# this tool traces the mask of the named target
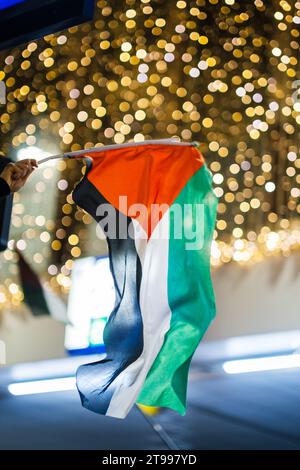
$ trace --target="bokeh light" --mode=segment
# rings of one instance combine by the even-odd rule
[[[99,0],[95,20],[0,54],[0,78],[7,86],[7,105],[0,108],[1,141],[0,150],[14,158],[20,150],[26,149],[26,156],[37,148],[49,153],[66,152],[108,144],[171,137],[186,141],[198,141],[212,174],[216,193],[219,198],[218,216],[212,249],[212,263],[216,266],[232,261],[243,263],[257,262],[273,254],[289,254],[300,246],[299,204],[300,162],[299,149],[300,97],[299,38],[300,2],[256,0],[252,2],[229,0],[164,1],[160,0],[123,1]],[[32,179],[28,188],[16,195],[11,235],[39,272],[48,275],[47,280],[51,287],[67,294],[73,260],[85,254],[96,254],[105,249],[103,243],[95,239],[95,228],[90,217],[74,204],[70,193],[82,174],[82,165],[77,161],[61,161],[50,167],[41,167]],[[5,277],[0,288],[0,306],[19,305],[22,300],[17,278],[16,255],[9,248],[0,258],[5,261]]]

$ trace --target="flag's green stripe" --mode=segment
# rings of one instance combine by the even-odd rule
[[[170,308],[172,313],[170,327],[161,349],[148,374],[142,390],[137,401],[142,404],[153,406],[168,407],[178,411],[181,415],[185,413],[186,394],[188,370],[192,356],[215,314],[215,302],[210,273],[210,248],[215,222],[217,199],[212,191],[211,182],[211,175],[205,164],[189,181],[174,202],[188,209],[184,204],[203,204],[204,212],[204,230],[201,229],[203,245],[202,249],[196,250],[187,250],[185,245],[191,241],[186,237],[179,239],[174,239],[174,215],[171,206],[170,215],[170,235],[168,281],[168,297]],[[195,214],[195,205],[191,214]]]

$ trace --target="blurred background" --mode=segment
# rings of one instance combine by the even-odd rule
[[[73,375],[78,365],[93,359],[85,354],[103,354],[102,332],[114,296],[106,258],[107,248],[105,240],[97,238],[95,221],[72,201],[72,190],[85,171],[79,161],[59,160],[41,165],[21,192],[15,195],[9,246],[0,256],[0,333],[3,366],[0,370],[0,407],[5,427],[0,424],[0,448],[60,448],[185,449],[300,448],[299,376],[300,358],[300,295],[300,161],[299,150],[300,94],[299,46],[300,2],[278,1],[195,0],[190,2],[169,0],[129,0],[122,2],[101,0],[96,2],[94,20],[0,52],[0,81],[6,85],[6,103],[0,106],[0,150],[11,159],[36,158],[108,144],[172,137],[182,141],[197,141],[213,176],[215,194],[219,197],[218,214],[211,255],[212,272],[217,304],[217,316],[196,353],[191,371],[188,414],[184,419],[167,410],[134,409],[125,421],[104,418],[82,410],[74,388]],[[40,379],[48,381],[43,394],[37,383]],[[33,279],[34,290],[25,282]],[[22,386],[23,382],[34,383],[28,388]],[[84,293],[78,291],[84,282]]]

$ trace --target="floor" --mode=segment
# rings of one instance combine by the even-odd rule
[[[77,392],[66,392],[17,397],[2,393],[0,400],[0,449],[102,449],[141,449],[145,450],[172,449],[252,449],[300,449],[300,371],[295,369],[287,371],[237,375],[233,376],[205,374],[195,367],[192,369],[188,396],[188,409],[185,417],[178,416],[175,412],[164,410],[156,416],[146,417],[135,407],[124,421],[96,415],[81,408]]]

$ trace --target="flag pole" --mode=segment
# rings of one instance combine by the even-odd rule
[[[39,165],[47,162],[50,161],[58,159],[70,159],[74,157],[78,156],[79,152],[72,152],[68,153],[64,153],[46,157],[42,159],[37,162],[38,164]],[[80,153],[82,153],[81,151]]]
[[[200,147],[198,142],[181,142],[174,139],[160,139],[158,140],[145,141],[135,142],[129,142],[121,144],[102,145],[100,146],[82,150],[64,153],[51,156],[45,158],[39,161],[38,160],[38,165],[52,160],[63,158],[70,158],[77,157],[83,155],[87,157],[91,153],[99,152],[126,147],[143,145],[148,144],[148,145],[163,144]]]
[[[64,158],[65,156],[65,154],[61,153],[63,154],[59,154],[51,156],[46,157],[42,159],[37,162],[39,165],[52,160]]]

